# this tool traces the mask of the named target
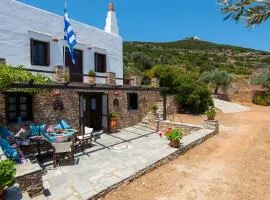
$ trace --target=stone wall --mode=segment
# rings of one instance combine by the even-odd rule
[[[72,127],[76,128],[74,129],[79,129],[79,94],[74,90],[64,89],[66,90],[57,90],[61,93],[57,97],[54,95],[56,90],[54,90],[52,90],[48,92],[43,92],[39,93],[34,96],[34,107],[33,105],[34,111],[33,109],[34,117],[34,121],[38,123],[43,122],[41,123],[52,124],[56,124],[59,120],[63,119],[70,123]],[[53,107],[53,102],[57,99],[58,99],[63,102],[64,108],[63,110],[54,110]]]
[[[177,123],[166,120],[167,121],[158,121],[157,124],[157,131],[161,131],[163,132],[167,130],[168,128],[177,129],[181,129],[183,131],[184,135],[184,136],[188,135],[193,132],[196,131],[197,131],[203,128],[202,126],[195,125],[191,124]]]
[[[137,90],[131,90],[127,91],[119,90],[109,91],[109,112],[115,112],[119,113],[120,117],[120,128],[122,128],[135,125],[141,122],[143,118],[149,112],[151,105],[155,104],[161,100],[162,100],[162,98],[159,91]],[[138,95],[138,110],[128,110],[128,106],[127,95],[129,93],[137,93]],[[114,103],[113,103],[116,98],[119,102],[119,106],[114,106]]]
[[[166,113],[167,111],[167,116],[168,116],[179,113],[179,104],[176,99],[175,95],[167,95],[167,100],[166,105],[167,103],[167,108]]]
[[[132,90],[97,90],[89,90],[87,91],[71,89],[63,89],[61,90],[57,90],[60,94],[59,96],[55,96],[55,90],[41,91],[40,93],[33,95],[33,121],[37,123],[56,124],[59,120],[63,119],[70,123],[75,129],[79,130],[80,125],[80,121],[79,98],[79,92],[108,92],[109,112],[117,112],[120,116],[120,128],[122,128],[135,125],[142,121],[143,117],[149,112],[151,105],[155,104],[158,102],[162,101],[162,97],[159,91],[140,90],[136,89]],[[138,110],[128,110],[128,101],[127,94],[129,93],[134,93],[138,94]],[[16,133],[21,127],[27,128],[31,122],[26,122],[18,125],[14,124],[9,124],[9,128]],[[64,110],[53,110],[53,102],[57,99],[62,101],[64,106]],[[0,94],[0,110],[5,116],[5,104],[4,95]],[[118,106],[114,105],[114,101],[116,98],[118,101]]]
[[[17,184],[18,183],[21,190],[27,192],[31,198],[42,194],[44,189],[43,186],[42,176],[43,174],[42,169],[38,164],[24,163],[26,164],[18,165],[16,167],[16,174],[15,179]]]

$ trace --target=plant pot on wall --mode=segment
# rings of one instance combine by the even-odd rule
[[[118,114],[113,112],[114,113],[110,113],[109,116],[109,132],[112,133],[116,133],[117,130],[119,125],[119,116]]]
[[[177,140],[170,140],[170,146],[173,148],[179,148],[180,146],[180,140],[179,139]]]
[[[88,78],[88,82],[91,84],[95,84],[96,82],[96,77],[92,76],[89,76]]]
[[[96,82],[96,72],[92,70],[91,69],[88,73],[88,82],[91,84],[95,84]]]

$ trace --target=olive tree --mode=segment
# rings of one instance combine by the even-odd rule
[[[218,0],[218,1],[221,5],[221,13],[225,14],[227,15],[224,20],[226,20],[230,18],[238,22],[240,20],[244,20],[248,27],[252,27],[252,26],[260,24],[269,19],[270,15],[270,0]]]
[[[232,80],[232,76],[228,73],[224,71],[221,71],[217,69],[213,71],[207,71],[202,74],[200,78],[201,81],[205,83],[214,85],[215,86],[215,90],[214,93],[217,94],[220,87],[221,89],[222,87],[223,91],[226,91]]]

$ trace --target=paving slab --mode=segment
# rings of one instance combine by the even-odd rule
[[[168,141],[164,138],[160,138],[158,134],[154,131],[140,126],[135,126],[124,129],[117,133],[112,135],[103,133],[98,135],[93,143],[93,147],[87,149],[83,152],[76,153],[75,158],[75,165],[61,166],[53,169],[51,164],[46,163],[45,170],[47,169],[47,174],[44,175],[44,184],[51,195],[47,198],[57,200],[72,199],[87,199],[128,178],[135,175],[140,171],[145,169],[179,150],[172,148],[168,145]],[[209,134],[213,130],[203,129],[182,138],[182,144],[187,145]]]

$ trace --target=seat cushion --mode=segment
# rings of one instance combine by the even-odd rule
[[[71,129],[72,128],[66,121],[62,120],[61,120],[54,128],[58,130],[61,129]]]

